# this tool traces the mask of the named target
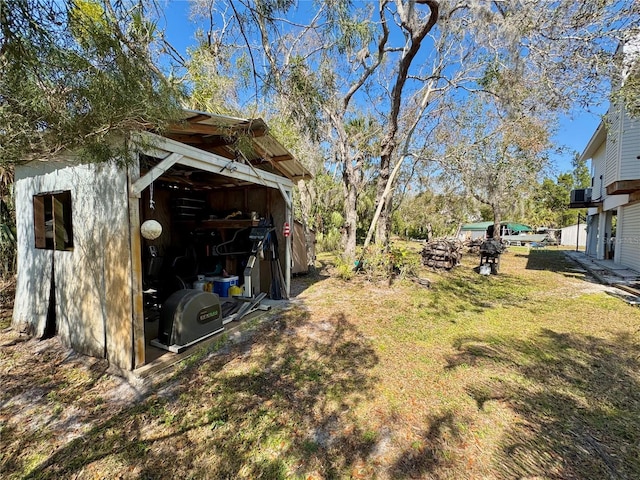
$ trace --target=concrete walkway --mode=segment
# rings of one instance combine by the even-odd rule
[[[584,252],[568,251],[564,251],[565,255],[583,267],[586,271],[600,282],[607,285],[635,288],[640,294],[640,272],[634,270],[617,263],[612,260],[597,260],[588,256]]]

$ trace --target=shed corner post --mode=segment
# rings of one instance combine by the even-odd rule
[[[137,157],[127,169],[128,185],[128,199],[130,234],[131,291],[132,311],[132,369],[135,369],[145,364],[144,311],[143,313],[142,277],[142,258],[140,232],[140,208],[139,201],[140,195],[135,193],[131,186],[140,178],[140,167],[138,158]]]
[[[286,298],[290,297],[291,274],[292,252],[292,238],[291,233],[285,238],[285,284]],[[278,186],[285,203],[285,222],[290,224],[290,233],[293,229],[292,220],[292,191],[291,187],[287,188],[280,184]]]

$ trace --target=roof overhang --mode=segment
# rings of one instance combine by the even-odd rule
[[[170,139],[213,154],[241,163],[249,164],[258,169],[286,177],[292,181],[304,180],[312,178],[311,174],[288,149],[269,133],[269,129],[263,119],[248,119],[184,109],[181,121],[171,124],[163,131],[162,135]]]
[[[585,161],[591,159],[598,149],[605,143],[607,134],[605,125],[604,121],[601,121],[592,136],[580,157],[580,161]]]
[[[136,179],[131,186],[130,194],[135,197],[139,197],[142,191],[154,181],[163,179],[172,183],[195,187],[213,188],[241,186],[251,184],[264,186],[282,191],[293,189],[293,182],[284,176],[258,169],[251,165],[235,161],[162,136],[147,132],[142,132],[133,138],[139,152],[157,160],[155,164],[147,166],[140,178]],[[198,182],[193,178],[195,169],[201,175],[206,175],[207,181]]]

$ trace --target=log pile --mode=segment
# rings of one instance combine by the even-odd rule
[[[479,254],[481,245],[484,241],[484,238],[477,238],[475,239],[469,239],[464,242],[464,246],[466,247],[468,253],[475,254]]]
[[[440,239],[435,239],[425,244],[421,253],[423,265],[434,268],[440,268],[451,269],[460,263],[462,256],[462,243],[458,240],[442,238]]]

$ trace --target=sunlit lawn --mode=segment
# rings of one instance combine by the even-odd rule
[[[65,352],[32,354],[33,342],[12,344],[15,334],[3,331],[0,370],[6,386],[0,398],[0,476],[20,478],[405,478],[493,479],[524,478],[640,478],[640,311],[588,281],[556,250],[528,252],[527,248],[513,248],[503,256],[500,275],[487,277],[476,274],[477,257],[467,255],[462,266],[450,272],[420,272],[433,281],[430,290],[410,281],[367,283],[359,279],[344,283],[323,271],[318,275],[297,280],[307,285],[290,309],[255,327],[255,333],[248,342],[226,347],[216,353],[201,350],[168,378],[149,389],[138,402],[112,404],[114,383],[99,361],[90,368],[64,358]]]

